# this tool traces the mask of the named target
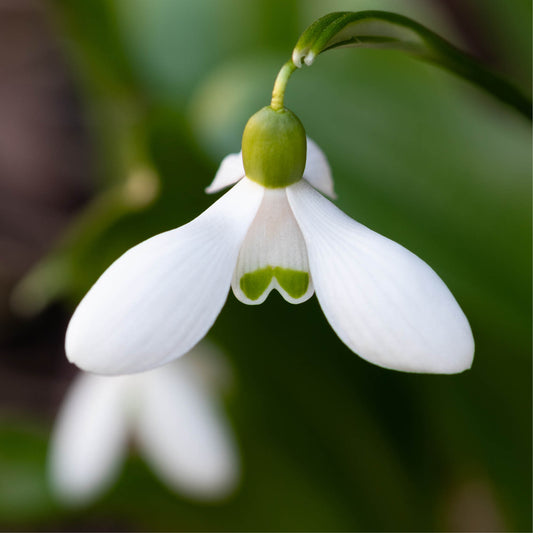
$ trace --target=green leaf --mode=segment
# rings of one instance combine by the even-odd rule
[[[509,81],[480,64],[475,58],[462,51],[427,28],[407,17],[398,14],[380,11],[363,11],[331,13],[317,20],[302,34],[293,51],[292,59],[295,65],[301,67],[303,63],[310,65],[321,52],[341,47],[373,48],[398,50],[417,58],[443,67],[479,86],[503,102],[511,106],[528,118],[532,118],[531,100]]]
[[[0,522],[5,530],[9,530],[16,524],[24,529],[29,525],[38,521],[45,528],[43,521],[47,521],[55,517],[58,513],[58,508],[51,495],[46,476],[46,458],[47,448],[46,431],[36,423],[8,418],[3,415],[0,421]]]

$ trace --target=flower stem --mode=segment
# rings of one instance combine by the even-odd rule
[[[291,75],[297,68],[294,64],[292,60],[288,60],[282,67],[279,72],[275,81],[273,90],[272,95],[271,104],[271,108],[277,111],[283,109],[284,105],[284,95],[287,83]]]
[[[503,102],[511,106],[527,118],[532,120],[532,105],[530,96],[500,74],[485,66],[476,59],[417,22],[399,14],[373,10],[369,11],[329,13],[314,22],[303,32],[294,48],[292,56],[295,65],[302,66],[302,62],[309,66],[320,53],[340,47],[376,48],[396,50],[445,68],[471,82]]]

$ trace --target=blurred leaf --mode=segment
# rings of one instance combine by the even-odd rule
[[[46,462],[46,435],[42,428],[28,423],[16,422],[4,419],[0,424],[0,523],[4,526],[18,524],[31,524],[39,520],[48,519],[57,513],[57,507],[53,501],[47,484],[45,468]]]

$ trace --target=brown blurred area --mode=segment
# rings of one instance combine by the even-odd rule
[[[14,286],[35,263],[51,249],[75,214],[89,199],[91,188],[91,162],[89,138],[80,101],[63,52],[49,16],[49,4],[42,0],[0,0],[0,347],[0,404],[5,407],[25,408],[46,405],[48,392],[41,377],[63,366],[62,340],[67,314],[58,308],[52,308],[30,322],[17,318],[9,307],[10,294]]]

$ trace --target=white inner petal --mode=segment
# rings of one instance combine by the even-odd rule
[[[242,245],[232,282],[232,286],[235,296],[245,304],[261,304],[273,288],[277,289],[289,303],[300,303],[310,298],[314,291],[309,274],[307,251],[303,237],[288,202],[285,189],[266,189],[259,209]]]

